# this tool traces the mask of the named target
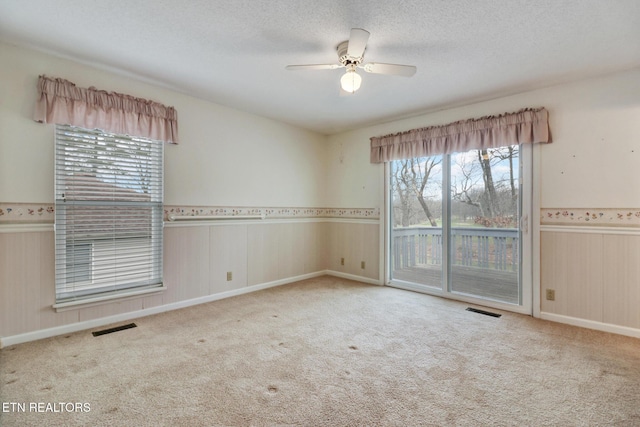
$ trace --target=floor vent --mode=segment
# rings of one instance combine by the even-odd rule
[[[496,313],[494,313],[482,310],[469,307],[465,310],[468,311],[469,311],[477,313],[482,314],[493,317],[499,318],[503,315]]]
[[[129,323],[131,324],[128,324],[99,331],[92,332],[92,335],[95,337],[119,331],[137,327],[138,326],[134,323]]]

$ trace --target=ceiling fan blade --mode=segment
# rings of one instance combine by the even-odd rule
[[[390,75],[395,75],[409,77],[413,76],[416,72],[417,68],[415,66],[394,64],[378,63],[369,63],[361,66],[366,72],[370,73]]]
[[[339,64],[310,64],[308,65],[289,65],[285,67],[288,70],[316,70],[335,69],[340,68],[343,66]]]
[[[370,33],[364,29],[356,28],[351,28],[350,36],[348,44],[347,55],[351,57],[358,58],[363,56],[365,49]]]

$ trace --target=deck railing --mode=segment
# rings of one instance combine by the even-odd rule
[[[452,227],[450,245],[454,254],[452,265],[472,266],[503,271],[517,271],[519,262],[518,229],[465,227]],[[395,270],[412,267],[419,265],[439,265],[442,261],[442,229],[434,227],[409,227],[393,229],[392,234],[393,265]]]

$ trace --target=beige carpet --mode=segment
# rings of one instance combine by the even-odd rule
[[[9,347],[0,351],[0,401],[26,404],[26,412],[0,413],[1,426],[221,426],[265,426],[288,425],[313,426],[560,426],[640,426],[640,340],[547,322],[506,312],[500,319],[465,311],[468,305],[396,289],[366,285],[331,277],[323,277],[134,321],[139,327],[93,338],[90,331]],[[30,402],[47,411],[46,403],[86,403],[81,412],[28,412]]]

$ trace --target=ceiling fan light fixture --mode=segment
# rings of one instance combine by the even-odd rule
[[[342,89],[346,92],[353,93],[359,89],[361,85],[362,79],[360,75],[356,73],[355,68],[349,68],[344,75],[340,79]]]
[[[353,94],[360,88],[362,80],[361,76],[356,72],[356,68],[361,68],[368,73],[412,77],[416,72],[416,67],[411,65],[407,65],[384,63],[374,63],[362,64],[366,47],[370,34],[368,31],[360,28],[352,28],[350,34],[349,40],[344,41],[337,45],[338,60],[339,64],[323,64],[289,65],[285,68],[289,70],[321,70],[341,68],[346,68],[346,72],[340,79],[342,90],[347,93]]]

